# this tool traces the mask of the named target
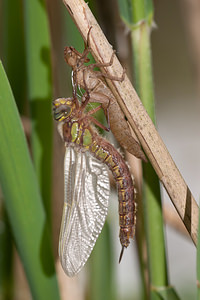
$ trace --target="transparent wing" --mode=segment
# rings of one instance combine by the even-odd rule
[[[77,274],[83,266],[89,257],[104,224],[108,209],[109,189],[109,179],[106,166],[92,156],[87,152],[79,152],[70,147],[66,149],[64,170],[65,174],[65,197],[59,243],[59,254],[62,266],[67,275],[71,277]]]

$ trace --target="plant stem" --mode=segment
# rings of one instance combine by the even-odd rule
[[[165,246],[163,227],[162,206],[161,201],[159,181],[157,176],[154,170],[150,164],[143,164],[143,173],[144,177],[143,192],[143,202],[145,226],[147,242],[147,246],[150,282],[150,295],[151,299],[158,299],[159,297],[155,292],[156,288],[168,286]],[[151,4],[151,1],[136,1],[132,1],[133,20],[131,26],[131,36],[133,52],[136,87],[137,90],[147,111],[153,122],[155,122],[154,107],[154,99],[153,84],[151,60],[150,32],[152,20],[148,21],[148,15],[153,16],[153,10],[152,5],[148,5],[151,9],[146,11],[144,7],[147,2]]]

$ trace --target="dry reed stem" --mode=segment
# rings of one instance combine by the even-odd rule
[[[187,229],[196,246],[197,240],[198,218],[198,206],[189,189],[182,177],[154,126],[127,76],[126,75],[123,82],[106,80],[109,86],[116,98],[121,108],[138,138],[160,180],[164,186]],[[75,23],[84,39],[86,40],[89,28],[92,26],[90,37],[91,51],[96,61],[102,63],[109,62],[113,51],[112,47],[108,42],[87,4],[82,0],[63,0],[63,1]],[[103,69],[102,71],[114,76],[119,76],[123,73],[123,69],[115,55],[113,65]]]

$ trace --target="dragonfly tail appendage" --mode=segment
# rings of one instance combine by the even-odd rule
[[[120,263],[123,256],[125,246],[122,246],[122,247],[119,258],[119,263]]]

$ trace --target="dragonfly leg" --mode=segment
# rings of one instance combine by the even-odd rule
[[[121,76],[115,76],[101,72],[102,71],[95,71],[95,78],[98,77],[102,77],[107,78],[111,80],[118,81],[122,82],[124,80],[126,71],[124,67],[123,70],[123,72]],[[103,67],[108,67],[112,65],[113,64],[114,56],[116,52],[116,50],[113,50],[113,52],[111,56],[110,61],[106,63],[97,63],[91,64],[87,66],[83,66],[83,64],[80,69],[82,68],[93,69],[96,67],[100,68]],[[91,50],[90,48],[87,49]],[[90,29],[92,28],[91,26]]]
[[[107,107],[105,108],[106,110],[105,114],[107,119],[108,127],[109,131],[110,129],[110,124],[109,113],[109,109],[110,103],[111,101],[109,97],[109,101]],[[105,111],[105,110],[104,109],[104,111]]]
[[[110,97],[100,92],[92,91],[90,93],[90,98],[89,102],[92,103],[98,103],[100,104],[100,108],[102,108],[106,117],[108,125],[107,129],[108,128],[110,131],[110,124],[109,111],[110,105],[112,101]],[[83,98],[82,99],[83,101]]]
[[[90,98],[90,95],[89,90],[86,84],[85,77],[85,71],[86,71],[84,68],[83,73],[83,81],[85,90],[84,99],[81,106],[81,110],[83,111],[89,102]]]
[[[87,39],[85,43],[84,41],[85,49],[90,48],[91,48],[90,45],[90,39],[89,38],[92,27],[91,25],[90,27],[87,35]]]
[[[89,39],[90,34],[92,27],[92,25],[89,29],[87,36],[87,39],[85,43],[84,41],[84,49],[83,53],[81,53],[74,49],[75,50],[77,55],[80,57],[78,61],[78,65],[77,63],[78,66],[80,63],[80,67],[81,66],[84,64],[82,63],[89,62],[89,58],[87,58],[87,56],[91,50]]]
[[[109,115],[109,111],[110,99],[109,102],[106,108],[104,107],[103,107],[102,103],[101,103],[97,101],[96,103],[100,103],[101,104],[97,107],[91,110],[86,114],[89,115],[93,114],[102,108],[106,117],[107,122],[108,126],[101,129],[107,130],[105,131],[110,131],[110,122]],[[100,126],[97,124],[100,128],[102,126]],[[94,101],[89,101],[92,102]]]
[[[116,81],[122,82],[125,78],[126,70],[127,69],[123,68],[123,72],[121,76],[120,77],[111,75],[106,73],[102,73],[101,76],[101,77],[104,76],[102,77],[107,78],[111,80]],[[101,75],[97,75],[97,77],[99,76]]]
[[[112,65],[113,64],[114,56],[115,52],[116,54],[116,50],[113,50],[113,51],[110,61],[106,63],[95,63],[88,66],[86,67],[89,68],[93,69],[95,67],[107,67]],[[82,55],[82,57],[86,55],[84,54],[87,53],[87,54],[91,51],[90,40],[90,34],[92,29],[92,25],[89,29],[87,36],[87,38],[86,42],[84,42],[85,47],[84,51]]]
[[[76,108],[77,109],[81,108],[80,107],[79,102],[77,98],[77,83],[76,81],[73,85],[73,98],[75,102]]]
[[[83,67],[85,67],[84,64],[85,63],[89,62],[90,60],[91,59],[87,58],[87,55],[90,53],[91,49],[89,48],[85,48],[83,53],[81,54],[79,55],[81,55],[78,61],[77,62],[77,71],[78,71]]]
[[[84,116],[88,118],[87,121],[89,118],[90,122],[92,122],[93,123],[102,129],[109,132],[110,129],[105,126],[102,124],[92,116],[91,115],[87,116],[88,115]]]
[[[101,67],[108,67],[112,65],[113,64],[114,56],[116,52],[116,50],[113,50],[113,51],[110,61],[106,63],[94,63],[87,66],[87,68],[94,69],[96,67],[100,68]],[[101,71],[97,73],[102,73]]]
[[[108,127],[105,126],[98,121],[92,116],[91,115],[98,111],[102,108],[104,111],[104,109],[101,104],[99,106],[91,110],[85,115],[84,116],[82,119],[82,120],[87,119],[87,121],[89,120],[104,130],[108,131],[109,133],[110,129],[110,124],[108,124]],[[81,105],[81,111],[84,107],[85,109],[85,102],[87,102],[87,101],[86,99],[83,103],[82,107]]]
[[[92,115],[93,114],[100,110],[102,107],[100,104],[99,106],[93,109],[92,109],[88,112],[87,112],[86,116]]]
[[[91,48],[89,44],[89,37],[92,27],[92,25],[89,29],[87,36],[87,39],[85,43],[84,41],[84,50],[82,54],[80,52],[79,55],[80,57],[78,61],[77,60],[77,64],[76,67],[77,65],[76,71],[79,71],[80,69],[85,67],[84,64],[85,63],[89,62],[90,60],[91,59],[87,58],[88,54],[91,52]]]
[[[88,119],[86,120],[90,119],[91,123],[92,122],[104,130],[109,131],[110,129],[110,127],[108,128],[103,125],[93,117],[91,115],[99,110],[102,106],[103,105],[99,105],[99,106],[93,109],[86,114],[83,119]],[[90,99],[90,94],[85,81],[85,77],[83,73],[83,78],[85,89],[86,93],[85,91],[84,97],[85,99],[82,103],[81,107],[81,111],[83,111],[88,103]]]

